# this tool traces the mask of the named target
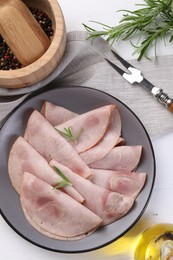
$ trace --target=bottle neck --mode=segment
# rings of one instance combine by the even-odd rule
[[[160,252],[161,254],[159,255],[161,255],[160,259],[163,260],[173,260],[173,240],[166,240],[164,242],[163,240],[161,247]]]

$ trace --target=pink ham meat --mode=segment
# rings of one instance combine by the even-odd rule
[[[31,172],[34,175],[43,180],[51,185],[55,185],[58,182],[62,181],[62,178],[51,168],[46,160],[30,145],[21,137],[18,137],[16,141],[14,143],[9,154],[8,167],[9,176],[13,186],[19,194],[20,190],[20,188],[22,181],[23,175],[25,171]],[[71,186],[67,186],[63,188],[62,189],[62,190],[81,203],[83,202],[83,197]]]
[[[94,184],[89,180],[87,180],[81,177],[72,171],[70,169],[54,160],[53,159],[50,163],[51,167],[55,166],[61,171],[62,171],[65,176],[69,179],[72,184],[84,198],[84,203],[82,204],[92,211],[101,218],[103,219],[102,225],[106,225],[120,218],[126,214],[130,209],[134,203],[134,199],[132,197],[128,197],[118,193],[109,191],[109,190]]]
[[[144,185],[146,180],[146,173],[141,172],[141,173],[123,171],[116,171],[106,170],[94,169],[92,170],[94,174],[91,180],[94,184],[101,186],[112,191],[114,191],[125,195],[131,197],[136,198],[140,192]]]
[[[106,132],[102,139],[99,141],[100,142],[90,149],[80,154],[81,158],[88,164],[89,164],[102,158],[108,154],[119,141],[120,140],[121,128],[121,120],[119,112],[117,108],[118,107],[113,106],[111,112],[110,121]]]
[[[125,145],[125,139],[124,138],[120,136],[120,137],[117,143],[116,142],[116,146],[120,146]]]
[[[129,171],[133,171],[137,166],[139,162],[141,156],[142,150],[142,146],[138,145],[139,146],[118,146],[114,148],[103,158],[88,165],[92,168],[100,169],[113,170],[122,170]]]
[[[23,176],[23,180],[21,185],[20,196],[21,203],[23,211],[27,219],[33,227],[43,234],[52,238],[64,240],[74,240],[82,238],[89,234],[95,231],[102,221],[102,219],[81,204],[77,202],[69,196],[59,190],[53,190],[50,185],[29,173],[25,172]]]
[[[84,162],[80,157],[73,147],[67,142],[39,112],[36,109],[31,115],[28,121],[24,137],[48,162],[52,159],[54,159],[65,165],[83,177],[88,178],[92,176],[92,173],[90,169]]]
[[[121,120],[120,115],[116,106],[112,106],[111,109],[110,121],[107,129],[104,135],[98,143],[93,147],[81,153],[81,158],[88,164],[99,159],[103,157],[118,143],[122,141],[122,138],[120,138],[121,128]],[[76,114],[62,107],[56,105],[46,101],[44,103],[41,111],[44,116],[53,126],[58,125],[70,119],[78,116],[78,114]],[[82,141],[86,142],[86,140],[83,140],[79,139],[78,143],[80,143],[80,146]],[[84,145],[85,147],[85,144],[81,144]]]
[[[50,102],[46,101],[45,101],[42,107],[41,112],[46,119],[54,126],[56,126],[65,122],[69,120],[78,115],[79,114],[74,113],[71,111],[66,109],[66,108],[59,106],[56,105]]]
[[[77,116],[60,125],[54,127],[57,129],[61,131],[62,133],[66,129],[70,128],[72,132],[75,137],[79,135],[80,132],[80,135],[79,140],[76,142],[67,139],[76,150],[79,153],[83,152],[89,149],[98,143],[104,135],[108,127],[110,119],[111,111],[115,109],[117,107],[114,105],[106,105]]]

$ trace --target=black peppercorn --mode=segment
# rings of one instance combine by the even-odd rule
[[[0,70],[11,70],[18,69],[22,68],[22,64],[19,62],[10,49],[0,34]],[[49,39],[53,34],[52,21],[48,16],[47,14],[37,8],[30,7],[29,9],[44,31],[48,37]]]

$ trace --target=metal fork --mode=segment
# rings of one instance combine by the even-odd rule
[[[108,59],[106,57],[105,59],[123,78],[131,84],[136,83],[138,83],[153,95],[156,99],[158,101],[162,104],[165,105],[166,108],[172,112],[173,112],[173,99],[169,98],[169,97],[165,92],[164,94],[163,90],[155,86],[145,78],[143,76],[141,70],[138,69],[125,60],[120,56],[113,50],[111,50],[114,55],[124,66],[129,72],[130,73],[127,73],[122,69],[119,67],[114,63]]]

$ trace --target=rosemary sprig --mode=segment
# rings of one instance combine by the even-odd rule
[[[83,130],[83,128],[80,129],[76,136],[74,134],[72,130],[72,127],[67,127],[69,128],[64,128],[64,132],[59,130],[60,129],[55,128],[58,132],[60,135],[69,140],[73,142],[73,143],[77,143],[80,137]]]
[[[67,182],[62,180],[63,181],[58,182],[53,185],[53,190],[56,189],[62,188],[67,186],[70,184],[68,183]]]
[[[106,38],[106,40],[112,44],[116,41],[121,40],[132,39],[132,37],[138,37],[138,41],[137,45],[131,44],[136,48],[133,54],[138,54],[138,60],[140,60],[144,57],[147,57],[147,54],[150,47],[154,45],[156,55],[156,47],[158,38],[165,41],[166,37],[168,37],[170,43],[173,41],[173,0],[144,0],[145,4],[136,4],[142,8],[140,8],[134,11],[124,10],[118,10],[124,12],[123,17],[117,26],[109,26],[103,23],[92,21],[102,26],[102,30],[96,30],[84,24],[85,29],[89,32],[89,38],[95,38],[99,36],[102,36]]]
[[[58,175],[62,178],[62,181],[55,183],[55,186],[54,184],[53,189],[56,189],[64,187],[68,185],[72,185],[70,181],[60,170],[60,169],[55,166],[53,166],[53,168]]]

